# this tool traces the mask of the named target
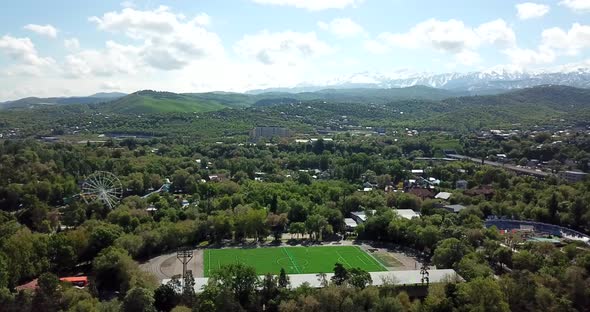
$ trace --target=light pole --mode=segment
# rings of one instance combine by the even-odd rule
[[[184,250],[178,250],[177,253],[177,259],[181,262],[183,266],[182,275],[183,281],[185,277],[187,269],[187,265],[193,257],[193,251],[191,250],[186,249]]]

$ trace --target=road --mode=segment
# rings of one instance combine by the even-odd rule
[[[485,160],[484,164],[497,167],[501,167],[505,169],[521,173],[545,178],[553,175],[553,173],[546,172],[542,171],[538,171],[533,169],[524,168],[513,165],[496,162]],[[462,155],[454,154],[448,154],[447,156],[451,158],[459,159],[464,160],[469,160],[481,164],[481,159]]]

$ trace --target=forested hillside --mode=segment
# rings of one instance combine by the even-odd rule
[[[563,126],[583,124],[590,119],[590,90],[556,86],[545,86],[498,95],[453,98],[440,101],[414,99],[391,101],[385,103],[314,101],[300,102],[282,98],[282,104],[276,104],[250,107],[242,107],[245,95],[216,93],[193,95],[183,95],[145,91],[122,98],[112,103],[91,105],[66,105],[18,111],[5,111],[0,116],[0,129],[19,128],[23,134],[50,135],[55,131],[80,131],[89,133],[122,132],[161,136],[170,135],[190,135],[211,139],[225,136],[246,135],[252,127],[263,125],[282,126],[291,128],[297,132],[313,133],[318,129],[342,130],[351,127],[381,127],[393,129],[406,128],[429,130],[470,131],[491,128],[522,129],[533,126]],[[185,114],[186,108],[192,111],[209,110],[213,107],[220,110],[195,114]],[[254,104],[248,101],[245,106]],[[163,109],[169,113],[160,113]]]

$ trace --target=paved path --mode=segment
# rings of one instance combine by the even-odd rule
[[[140,269],[147,272],[150,272],[160,280],[169,279],[176,275],[182,275],[182,265],[176,256],[176,252],[159,256],[151,259],[144,263],[140,264]],[[203,277],[204,270],[203,267],[203,251],[198,249],[193,250],[193,258],[187,265],[187,270],[191,270],[194,277]]]

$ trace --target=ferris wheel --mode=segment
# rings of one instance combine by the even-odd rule
[[[111,209],[113,209],[120,200],[123,193],[122,185],[119,179],[112,173],[104,171],[98,171],[87,177],[82,186],[82,191],[81,196],[87,204],[88,203],[99,201]]]

